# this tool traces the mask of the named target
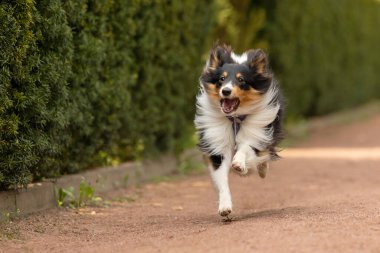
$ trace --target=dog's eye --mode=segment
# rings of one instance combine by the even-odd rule
[[[225,76],[221,76],[220,79],[220,81],[224,81],[225,80]]]
[[[237,80],[239,81],[237,82],[243,83],[244,81],[245,80],[241,77],[240,76]]]

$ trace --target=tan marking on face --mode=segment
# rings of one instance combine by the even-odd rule
[[[224,71],[222,75],[223,76],[226,78],[228,76],[228,72]]]
[[[216,84],[210,83],[209,82],[206,86],[206,91],[209,96],[213,99],[218,101],[220,100],[219,93],[219,88],[216,87]]]
[[[239,98],[240,102],[240,107],[245,107],[243,106],[251,104],[254,102],[259,100],[262,96],[262,94],[258,91],[254,89],[251,86],[249,90],[243,90],[238,87],[239,86],[234,85],[232,91],[232,96],[235,97]]]
[[[236,75],[236,78],[240,78],[242,75],[239,71]]]

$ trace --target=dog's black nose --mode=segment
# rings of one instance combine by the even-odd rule
[[[231,93],[231,89],[227,88],[223,88],[222,90],[222,94],[225,96],[229,96]]]

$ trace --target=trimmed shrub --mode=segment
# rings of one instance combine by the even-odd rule
[[[328,0],[308,1],[286,0],[277,2],[273,17],[270,44],[270,50],[275,69],[287,95],[289,112],[294,115],[303,116],[319,115],[345,108],[349,108],[374,98],[379,98],[379,81],[376,76],[380,65],[380,38],[378,30],[380,23],[380,4],[374,1],[358,0],[340,0],[334,1]]]
[[[41,177],[46,174],[53,175],[57,173],[57,164],[56,157],[62,149],[62,139],[61,135],[68,123],[68,115],[65,109],[67,105],[68,89],[66,80],[70,75],[72,51],[72,36],[69,28],[65,23],[64,13],[61,9],[48,8],[44,5],[38,13],[32,0],[18,3],[10,4],[4,3],[0,4],[0,43],[1,47],[0,92],[0,134],[1,138],[0,147],[0,185],[2,189],[11,186],[24,185],[32,180],[32,176]],[[54,12],[54,17],[47,15],[44,19],[42,15]]]
[[[213,16],[213,3],[196,3],[190,0],[179,1],[137,0],[132,1],[80,0],[48,0],[4,1],[0,4],[0,175],[0,189],[6,189],[25,185],[33,180],[74,172],[91,167],[111,163],[116,159],[133,159],[150,156],[160,152],[181,150],[183,141],[191,136],[194,108],[194,99],[198,86],[198,77],[202,64],[200,56],[204,51],[204,46]]]

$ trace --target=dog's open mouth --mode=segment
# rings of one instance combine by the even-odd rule
[[[235,99],[222,99],[220,102],[222,111],[226,114],[232,113],[233,111],[237,110],[238,106],[239,106],[240,102],[238,98],[233,98]]]

